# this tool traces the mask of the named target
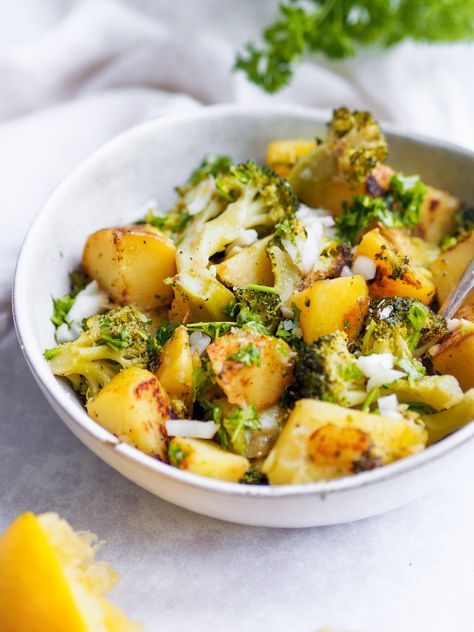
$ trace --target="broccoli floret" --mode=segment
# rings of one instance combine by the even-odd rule
[[[118,307],[105,314],[92,316],[86,320],[85,329],[77,340],[46,350],[43,355],[49,362],[52,372],[56,375],[65,377],[70,380],[75,390],[87,398],[93,397],[104,386],[121,370],[132,366],[147,367],[150,360],[150,343],[152,339],[148,331],[149,321],[145,315],[130,306]]]
[[[358,368],[355,357],[347,348],[347,335],[341,331],[336,332],[319,338],[310,345],[303,348],[300,352],[294,370],[292,383],[287,391],[288,399],[290,403],[302,398],[313,398],[348,406],[353,406],[362,403],[366,397],[365,388],[365,378]]]
[[[278,224],[273,237],[267,247],[267,253],[271,264],[274,277],[274,288],[279,294],[283,302],[287,301],[302,281],[303,273],[307,274],[310,270],[304,269],[305,265],[303,257],[304,244],[308,237],[307,231],[302,221],[295,217],[291,217]]]
[[[368,195],[355,195],[351,203],[343,202],[343,214],[336,220],[338,237],[353,244],[357,243],[365,232],[378,222],[387,227],[413,227],[419,223],[421,214],[421,208],[427,189],[418,176],[405,176],[399,172],[391,176],[389,189],[380,197],[372,197]]]
[[[328,136],[326,141],[333,151],[338,163],[339,169],[349,184],[356,186],[364,180],[379,162],[383,162],[387,155],[387,145],[386,140],[378,124],[369,112],[363,111],[351,111],[345,107],[334,110],[332,120],[328,126]]]
[[[261,429],[260,419],[253,404],[241,408],[234,408],[225,416],[222,422],[223,427],[228,436],[230,443],[235,451],[240,454],[246,454],[248,447],[248,436],[250,431]]]
[[[264,473],[259,470],[255,468],[252,468],[247,471],[239,481],[239,483],[243,484],[254,485],[268,485],[268,478]]]
[[[223,169],[211,180],[205,180],[194,186],[200,187],[205,184],[213,189],[205,193],[205,199],[202,206],[193,207],[193,216],[183,232],[177,254],[177,274],[174,280],[174,288],[189,305],[191,320],[223,320],[224,309],[233,298],[233,293],[221,283],[209,267],[211,256],[223,251],[225,247],[237,239],[243,230],[253,228],[263,235],[271,233],[276,225],[285,219],[294,215],[298,207],[298,201],[287,182],[270,170],[253,162],[248,162]],[[179,204],[187,206],[189,213],[189,203],[183,198]]]
[[[425,372],[424,366],[413,357],[416,349],[435,342],[448,333],[447,323],[445,318],[437,314],[418,300],[406,297],[395,297],[389,298],[375,299],[371,301],[358,347],[361,354],[383,353],[390,352],[395,356],[397,365],[413,379],[424,377]]]
[[[387,154],[387,143],[379,126],[368,112],[351,111],[343,107],[334,111],[332,120],[328,125],[328,132],[325,139],[317,143],[314,149],[303,156],[297,161],[288,178],[299,198],[311,206],[322,206],[339,213],[341,199],[350,199],[350,189],[357,189],[372,172],[379,162],[383,161]],[[341,193],[346,197],[340,197]]]
[[[241,327],[250,326],[265,334],[269,333],[273,335],[277,330],[282,317],[280,310],[281,302],[280,297],[274,288],[255,284],[250,284],[245,288],[234,288],[234,301],[230,304],[226,310],[230,317],[235,319],[238,326]]]

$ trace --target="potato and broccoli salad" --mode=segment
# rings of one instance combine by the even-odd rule
[[[453,319],[445,319],[438,310],[474,255],[474,211],[449,193],[422,182],[418,175],[399,173],[385,163],[388,151],[384,135],[370,113],[335,109],[324,139],[278,139],[268,145],[266,165],[250,160],[237,164],[228,156],[207,156],[177,191],[177,202],[166,214],[153,206],[131,225],[99,229],[87,238],[79,268],[71,273],[70,293],[53,301],[53,317],[57,345],[43,353],[54,374],[68,380],[83,402],[91,418],[123,441],[173,467],[214,478],[246,484],[293,484],[335,479],[376,468],[421,451],[474,419],[474,293],[470,295]]]

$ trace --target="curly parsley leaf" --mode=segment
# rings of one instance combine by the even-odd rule
[[[264,30],[262,36],[263,44],[259,47],[252,43],[247,44],[243,53],[238,53],[234,68],[244,72],[250,81],[269,93],[277,92],[288,84],[292,77],[295,67],[306,53],[321,53],[330,58],[339,59],[355,55],[361,46],[376,45],[387,48],[405,39],[427,42],[449,42],[474,39],[474,4],[465,0],[364,0],[287,0],[279,3],[279,14],[275,22]]]

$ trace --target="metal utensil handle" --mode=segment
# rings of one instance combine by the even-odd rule
[[[450,293],[438,312],[446,318],[452,318],[466,297],[473,288],[474,290],[474,256],[470,262],[459,281]]]

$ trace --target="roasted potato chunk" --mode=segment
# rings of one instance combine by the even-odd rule
[[[271,484],[283,484],[312,482],[337,478],[379,466],[418,452],[424,449],[428,435],[422,425],[406,419],[396,419],[349,409],[333,404],[311,399],[302,399],[297,402],[275,445],[265,461],[262,470],[266,473]]]
[[[422,205],[420,221],[415,230],[416,234],[431,244],[439,244],[445,235],[450,233],[454,227],[454,222],[453,217],[460,207],[460,203],[459,199],[444,191],[428,186],[425,198]]]
[[[267,148],[267,165],[279,175],[284,178],[287,178],[297,161],[303,156],[309,153],[316,145],[315,141],[302,139],[296,140],[276,140],[269,144]]]
[[[430,268],[436,288],[436,293],[439,302],[441,306],[461,277],[474,254],[474,233],[471,233],[452,247],[439,255],[436,260],[432,262]],[[464,304],[474,304],[474,289],[465,299]]]
[[[273,286],[274,280],[271,263],[266,250],[269,242],[272,237],[270,236],[256,242],[220,263],[216,265],[217,276],[222,282],[231,287],[245,287],[251,283]]]
[[[151,372],[144,369],[134,367],[123,370],[116,376],[93,398],[88,401],[86,406],[89,416],[119,439],[136,447],[140,450],[163,461],[167,460],[167,437],[165,425],[166,420],[174,416],[168,395],[157,379]]]
[[[449,374],[457,379],[462,389],[467,390],[474,387],[474,333],[464,334],[461,329],[454,332],[440,345],[439,349],[432,357],[432,362],[436,371],[445,374]]]
[[[361,327],[368,308],[369,300],[367,284],[361,275],[316,281],[308,288],[299,293],[294,294],[290,300],[290,304],[294,303],[300,311],[300,324],[303,331],[303,337],[306,343],[310,344],[318,337],[332,333],[339,329],[345,331],[350,339],[355,339]]]
[[[258,335],[248,331],[240,331],[235,333],[229,333],[216,339],[213,343],[208,346],[207,351],[217,382],[224,392],[229,402],[242,407],[253,404],[257,410],[265,409],[277,403],[286,387],[291,382],[292,374],[292,353],[290,347],[285,342],[266,335]]]
[[[193,360],[189,343],[189,336],[185,326],[180,326],[174,332],[171,338],[166,342],[160,355],[160,364],[155,374],[159,381],[171,398],[174,410],[181,415],[190,414],[192,409],[193,395]]]
[[[173,276],[176,272],[175,253],[176,249],[172,241],[161,232],[148,225],[133,226],[100,230],[89,236],[84,249],[82,263],[85,272],[99,283],[109,294],[113,302],[123,305],[132,304],[143,310],[159,307],[170,303],[173,295],[172,288],[164,282],[167,277]]]
[[[246,457],[220,449],[213,441],[179,437],[174,437],[169,444],[169,461],[174,467],[204,476],[232,482],[238,482],[250,467],[250,463]]]
[[[419,300],[426,304],[431,302],[435,293],[435,287],[431,278],[431,274],[425,267],[413,265],[405,255],[399,252],[398,248],[389,240],[389,235],[386,231],[382,232],[380,228],[375,228],[365,234],[356,249],[355,257],[364,256],[374,261],[377,269],[376,276],[373,280],[368,282],[370,295],[379,298],[394,296],[411,297]]]

